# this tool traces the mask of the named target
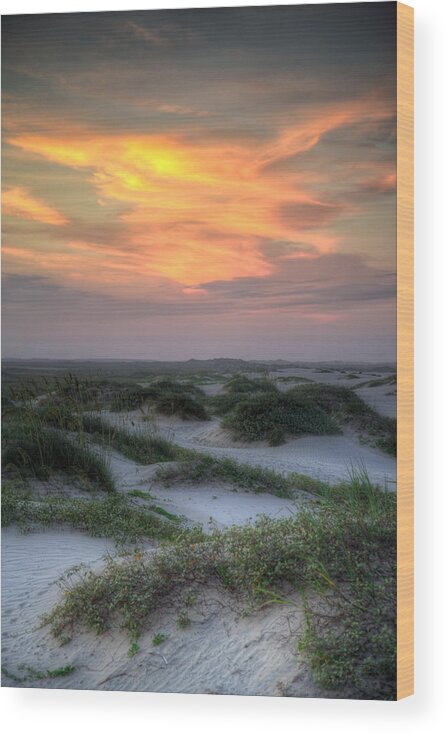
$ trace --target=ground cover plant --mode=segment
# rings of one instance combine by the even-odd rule
[[[36,394],[35,386],[18,387],[3,404],[2,463],[4,470],[26,477],[33,476],[43,480],[55,473],[62,473],[83,483],[109,491],[114,490],[114,481],[106,460],[105,450],[114,448],[130,459],[144,464],[148,464],[189,458],[190,453],[156,434],[147,423],[131,432],[120,426],[113,426],[99,415],[86,412],[92,408],[92,395],[98,395],[96,385],[92,391],[90,383],[69,377],[52,384],[48,394]],[[103,406],[95,403],[96,410]]]
[[[111,409],[115,411],[132,410],[140,408],[145,405],[151,405],[156,412],[165,415],[176,415],[185,420],[195,419],[208,420],[208,415],[206,411],[203,391],[191,382],[181,382],[166,378],[155,380],[144,386],[132,386],[116,393],[111,404]]]
[[[294,389],[283,393],[276,391],[267,391],[262,394],[255,394],[237,403],[233,409],[227,414],[222,422],[222,426],[230,430],[235,439],[250,441],[263,440],[268,440],[271,445],[277,445],[283,442],[287,435],[299,436],[308,434],[317,435],[337,434],[341,431],[333,418],[307,398],[295,393]]]
[[[158,469],[154,477],[155,481],[160,481],[169,486],[179,481],[187,481],[194,484],[220,481],[228,483],[234,487],[256,492],[268,492],[283,497],[293,497],[293,489],[298,487],[300,483],[298,476],[290,478],[272,470],[262,467],[239,463],[230,458],[218,458],[211,456],[198,454],[191,459]]]
[[[275,384],[266,378],[250,378],[243,374],[237,374],[228,380],[225,384],[222,393],[214,397],[211,401],[211,405],[213,410],[217,415],[224,416],[237,407],[240,402],[256,395],[262,395],[266,393],[278,394],[278,390]]]
[[[114,493],[103,497],[77,498],[61,496],[40,496],[22,483],[12,480],[4,482],[2,493],[2,526],[6,527],[15,523],[24,533],[37,526],[48,527],[62,524],[85,532],[94,537],[107,537],[122,545],[135,544],[145,539],[160,540],[173,540],[185,534],[195,539],[202,537],[199,530],[187,530],[183,527],[179,518],[165,511],[151,502],[146,505],[132,503],[125,495]]]
[[[54,669],[39,670],[30,665],[20,664],[17,669],[23,674],[19,675],[2,666],[1,668],[3,675],[16,682],[22,683],[31,680],[41,680],[65,677],[75,671],[75,667],[71,665],[62,666]]]
[[[218,584],[232,594],[241,595],[255,605],[283,600],[287,604],[291,589],[301,592],[308,622],[299,639],[299,650],[306,656],[318,683],[326,688],[348,688],[360,697],[391,698],[395,697],[395,595],[396,497],[371,485],[365,477],[355,477],[342,491],[328,491],[320,497],[317,505],[281,521],[263,517],[253,526],[234,527],[220,532],[216,530],[201,541],[182,540],[151,555],[140,554],[122,562],[110,561],[102,572],[83,571],[76,581],[67,581],[64,598],[45,618],[55,636],[65,640],[84,626],[100,634],[119,620],[133,640],[150,622],[151,613],[199,585]]]

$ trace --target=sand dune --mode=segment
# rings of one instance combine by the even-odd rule
[[[372,482],[394,489],[396,480],[396,460],[378,449],[361,443],[354,431],[346,431],[341,436],[313,436],[291,439],[282,445],[273,447],[263,444],[232,445],[227,433],[221,432],[218,419],[214,419],[208,422],[189,422],[174,418],[158,420],[158,428],[161,434],[185,448],[191,448],[219,457],[230,457],[241,463],[261,466],[286,474],[293,472],[302,473],[321,480],[333,483],[349,479],[353,470],[366,470]]]
[[[291,605],[271,605],[246,615],[242,602],[216,587],[198,590],[196,603],[189,611],[191,626],[180,630],[177,623],[181,599],[153,615],[149,628],[138,641],[139,651],[129,658],[129,637],[116,627],[101,637],[85,632],[61,647],[46,628],[40,628],[40,618],[62,597],[57,580],[78,564],[95,569],[101,568],[106,556],[117,554],[113,542],[61,528],[23,535],[13,527],[2,531],[2,553],[3,685],[33,687],[152,691],[200,692],[257,695],[323,696],[296,652],[297,634],[303,622],[302,604],[296,592],[290,596]],[[271,447],[264,443],[238,444],[220,427],[218,418],[207,421],[185,421],[175,418],[159,418],[153,430],[182,446],[218,457],[229,457],[241,463],[264,467],[283,473],[297,472],[334,483],[348,478],[353,469],[366,469],[372,481],[395,488],[396,460],[361,442],[353,431],[339,436],[306,437],[287,441],[283,446]],[[108,451],[108,459],[119,491],[127,493],[136,488],[150,493],[153,502],[174,514],[204,526],[222,528],[254,521],[261,513],[276,518],[288,516],[310,498],[304,493],[294,501],[264,493],[256,494],[233,488],[217,481],[194,485],[182,480],[166,488],[154,477],[160,465],[141,466],[114,451]],[[394,397],[389,385],[375,388],[363,387],[357,392],[383,414],[392,415]],[[102,414],[112,423],[123,424],[130,430],[150,430],[139,411],[127,416],[111,413]],[[42,672],[69,665],[75,668],[68,677],[35,677],[23,665]],[[343,383],[339,374],[302,371],[310,379]],[[161,632],[167,639],[158,647],[153,647],[152,637]],[[216,394],[222,385],[215,383],[207,391]],[[143,504],[149,500],[135,498],[134,502]],[[71,489],[64,484],[64,493]]]
[[[93,568],[100,568],[103,555],[116,552],[107,540],[91,538],[69,530],[52,530],[24,535],[10,528],[3,531],[2,542],[3,600],[3,684],[24,687],[67,688],[146,691],[226,693],[244,695],[283,695],[289,693],[303,697],[320,695],[296,654],[296,636],[303,619],[299,597],[292,595],[290,607],[273,605],[247,615],[240,601],[214,588],[202,591],[190,613],[191,625],[182,631],[177,624],[178,609],[175,605],[164,609],[153,616],[150,628],[138,639],[139,650],[135,656],[129,657],[129,637],[116,628],[100,637],[84,632],[66,645],[60,646],[46,628],[39,628],[40,615],[52,607],[60,595],[57,584],[59,577],[73,565],[81,562]],[[21,667],[29,666],[41,672],[68,665],[74,666],[74,671],[66,677],[36,679]],[[167,640],[155,648],[151,641],[155,633],[163,633]],[[23,679],[15,681],[8,673]]]

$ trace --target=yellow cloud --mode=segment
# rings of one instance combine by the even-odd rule
[[[39,199],[34,197],[24,187],[16,186],[5,191],[2,195],[2,206],[3,214],[7,214],[56,226],[61,226],[68,223],[66,217],[57,210],[47,205]]]
[[[86,171],[101,201],[116,201],[124,207],[119,219],[127,227],[124,250],[137,256],[139,273],[157,274],[188,287],[194,287],[211,280],[227,280],[247,276],[263,277],[271,273],[274,267],[261,250],[262,240],[290,240],[311,245],[317,254],[331,250],[337,239],[327,231],[328,210],[334,217],[341,209],[328,204],[306,188],[306,178],[295,171],[276,173],[268,168],[269,164],[300,153],[316,145],[324,133],[343,125],[382,120],[394,112],[379,99],[371,99],[320,108],[302,122],[282,128],[275,139],[263,144],[230,143],[213,139],[189,140],[176,135],[94,134],[80,133],[63,136],[41,135],[26,135],[11,137],[8,142],[29,153],[36,154],[59,164]],[[58,212],[52,212],[52,223],[64,223],[57,220]]]

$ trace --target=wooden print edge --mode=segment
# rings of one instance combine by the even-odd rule
[[[414,291],[413,282],[413,247],[414,243],[413,224],[414,212],[413,173],[414,85],[414,9],[397,2],[397,448],[397,661],[397,700],[412,695],[414,691],[414,465],[414,440],[413,377],[414,345],[413,308]]]

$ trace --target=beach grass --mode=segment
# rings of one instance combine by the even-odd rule
[[[306,626],[300,637],[299,650],[308,660],[317,682],[326,689],[348,688],[361,697],[390,698],[395,697],[395,626],[396,496],[376,488],[361,474],[345,486],[343,492],[329,490],[320,496],[317,506],[280,521],[262,517],[255,524],[213,532],[202,541],[192,542],[190,538],[162,548],[156,555],[140,555],[123,562],[110,561],[102,572],[86,571],[77,582],[67,587],[64,599],[44,618],[55,636],[65,639],[84,626],[101,634],[118,620],[133,638],[149,625],[151,614],[194,585],[219,584],[229,592],[247,597],[254,604],[270,603],[278,594],[287,597],[291,589],[301,593],[306,614]]]
[[[149,426],[137,426],[132,432],[121,426],[114,426],[99,415],[84,415],[83,420],[83,429],[89,436],[92,441],[118,451],[128,458],[138,463],[145,464],[151,464],[185,459],[190,456],[190,452],[157,435]]]
[[[157,413],[171,416],[175,415],[185,420],[207,420],[209,416],[206,411],[203,391],[192,382],[181,382],[168,378],[159,378],[144,386],[132,386],[116,392],[111,403],[111,410],[118,412],[133,410],[140,408],[145,405],[150,405]]]
[[[107,537],[121,545],[136,544],[146,539],[157,540],[173,540],[186,531],[181,525],[180,518],[162,509],[152,502],[146,506],[132,504],[125,496],[117,493],[101,497],[89,498],[53,497],[49,496],[39,497],[23,484],[11,480],[5,481],[2,491],[2,526],[17,525],[24,533],[35,527],[51,527],[57,525],[65,525],[77,530],[83,531],[94,537]],[[193,538],[201,537],[199,530],[193,532]]]
[[[96,452],[79,435],[72,437],[57,429],[46,426],[37,413],[33,415],[29,412],[23,412],[10,420],[3,422],[2,445],[2,466],[6,471],[25,476],[33,476],[40,479],[47,479],[52,473],[59,472],[79,479],[84,483],[111,493],[115,487],[112,474],[105,460]]]
[[[165,467],[159,467],[153,479],[163,482],[167,487],[179,481],[185,481],[195,484],[199,484],[220,481],[229,484],[234,487],[255,492],[266,492],[283,497],[293,497],[294,480],[267,468],[240,463],[230,458],[218,458],[203,454],[198,454],[193,458]]]

